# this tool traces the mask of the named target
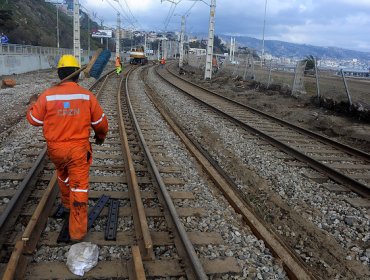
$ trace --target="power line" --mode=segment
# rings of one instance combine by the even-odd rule
[[[169,23],[171,19],[171,18],[173,15],[176,8],[176,5],[178,4],[174,4],[172,3],[169,11],[164,23],[164,29],[166,32]]]
[[[131,10],[126,0],[124,0],[126,6],[130,14],[135,22],[140,26],[140,22],[136,19]],[[123,10],[123,8],[119,0],[117,0],[122,10]]]

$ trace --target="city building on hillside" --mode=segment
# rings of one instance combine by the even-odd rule
[[[370,77],[370,70],[365,70],[347,69],[342,69],[345,76],[352,77]],[[337,75],[341,75],[341,71],[337,71]]]
[[[199,56],[206,55],[206,49],[194,48],[189,48],[189,53],[196,54],[194,55]]]

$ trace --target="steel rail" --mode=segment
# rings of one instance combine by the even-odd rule
[[[245,221],[251,228],[254,234],[265,241],[266,246],[270,248],[272,252],[282,260],[283,266],[291,279],[317,279],[309,271],[305,264],[296,255],[263,220],[260,216],[255,213],[252,206],[244,199],[242,194],[237,185],[218,164],[207,151],[204,150],[198,142],[181,127],[175,119],[172,113],[169,112],[161,102],[153,89],[147,84],[145,85],[150,89],[146,91],[148,96],[166,121],[182,141],[210,177],[217,187],[221,190],[225,197],[238,214],[239,212]]]
[[[126,91],[127,101],[130,112],[132,118],[137,132],[145,154],[150,164],[150,168],[154,175],[163,197],[170,214],[173,223],[183,245],[186,253],[190,261],[196,279],[208,279],[208,278],[198,257],[186,231],[184,227],[180,221],[180,219],[172,200],[168,192],[155,162],[150,152],[143,135],[134,112],[133,107],[129,98],[128,82],[129,78],[129,73],[126,79]]]
[[[29,195],[31,191],[32,186],[31,185],[35,183],[40,172],[41,172],[46,155],[46,147],[44,147],[38,156],[34,164],[28,172],[26,176],[18,187],[15,193],[7,205],[4,211],[0,217],[0,231],[1,241],[0,239],[1,248],[4,241],[3,239],[6,238],[6,232],[15,222],[19,215],[19,211],[25,201]]]
[[[158,75],[165,81],[199,102],[215,111],[241,127],[258,135],[265,139],[266,141],[295,158],[301,161],[306,162],[309,166],[318,171],[326,174],[331,179],[337,182],[346,186],[353,191],[365,198],[370,198],[370,187],[344,174],[343,174],[327,165],[316,160],[304,154],[290,146],[285,144],[280,141],[257,129],[251,126],[246,123],[235,118],[231,115],[209,104],[197,97],[187,92],[180,87],[172,83],[164,78],[162,74],[157,71]],[[238,106],[244,106],[238,103],[218,95],[215,96],[233,103]],[[213,92],[200,88],[210,95],[214,93]],[[246,109],[250,109],[247,106]]]
[[[241,103],[230,98],[223,96],[220,94],[211,90],[205,88],[193,82],[187,80],[169,70],[169,66],[165,68],[169,73],[181,80],[209,93],[211,93],[221,98],[229,101],[257,114],[261,115],[267,118],[289,127],[316,139],[318,139],[322,142],[333,146],[345,152],[354,156],[360,157],[364,161],[370,162],[370,154],[336,141],[314,132],[288,122],[284,120],[274,116],[268,114],[259,110],[249,106]]]
[[[134,224],[138,237],[139,245],[140,249],[144,250],[143,254],[144,258],[149,259],[154,259],[153,243],[149,229],[146,216],[145,211],[140,192],[140,188],[138,184],[138,180],[136,174],[133,160],[131,155],[128,141],[128,137],[126,131],[124,123],[122,108],[121,103],[121,96],[122,86],[124,79],[123,74],[120,83],[119,88],[117,92],[117,106],[119,122],[119,127],[120,135],[122,143],[122,151],[125,157],[125,163],[127,172],[128,184],[130,190],[130,194],[133,211]],[[127,82],[129,75],[133,68],[131,68],[126,77],[126,92],[127,90]]]

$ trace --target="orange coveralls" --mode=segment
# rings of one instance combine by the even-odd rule
[[[105,139],[108,129],[108,124],[107,119],[95,96],[89,91],[81,87],[75,82],[67,81],[60,85],[49,88],[41,94],[36,102],[30,105],[27,114],[27,119],[31,125],[38,126],[43,126],[43,133],[47,143],[48,156],[56,167],[62,203],[65,208],[70,209],[69,226],[69,231],[71,239],[80,240],[86,235],[87,231],[88,192],[89,174],[89,169],[92,162],[92,151],[89,139],[91,126],[99,139]]]
[[[116,73],[118,74],[122,72],[122,64],[120,58],[121,57],[116,57],[115,65],[116,69]]]

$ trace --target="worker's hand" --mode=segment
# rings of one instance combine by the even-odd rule
[[[100,145],[102,145],[103,144],[105,139],[103,138],[101,138],[96,135],[94,136],[95,142],[95,144]]]
[[[33,94],[30,98],[28,104],[31,104],[36,102],[38,98],[38,95],[37,94]]]

